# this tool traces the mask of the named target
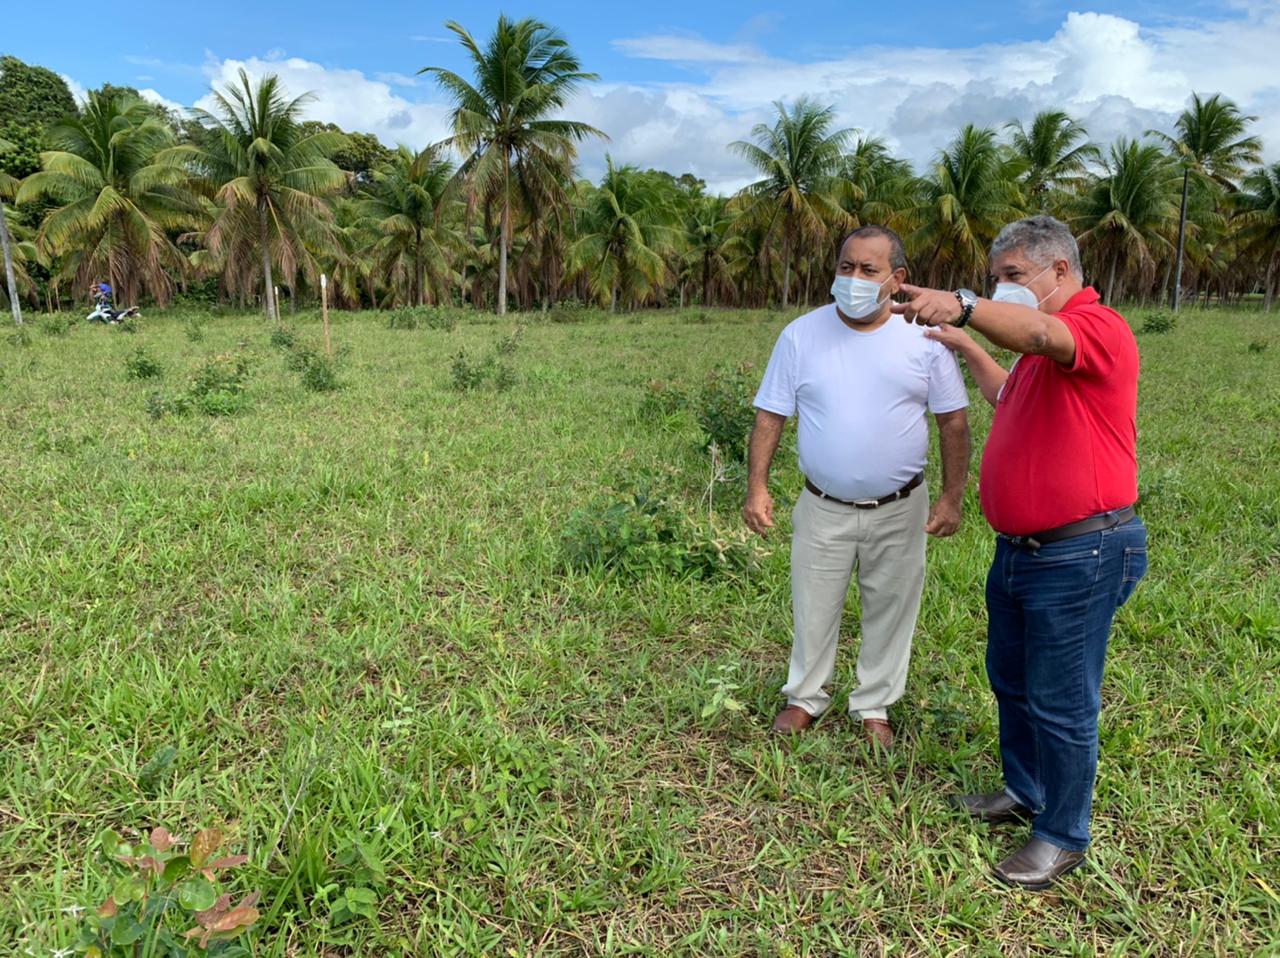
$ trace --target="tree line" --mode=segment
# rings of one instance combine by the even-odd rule
[[[965,125],[922,172],[892,152],[882,139],[837,127],[834,107],[806,98],[775,104],[773,118],[727,146],[756,172],[758,179],[732,196],[714,195],[698,178],[607,161],[598,184],[576,177],[577,147],[605,133],[563,115],[575,92],[592,80],[561,33],[539,21],[502,18],[483,44],[456,22],[447,24],[469,56],[471,76],[424,66],[451,102],[451,136],[440,143],[387,150],[372,136],[302,119],[311,95],[289,96],[275,76],[239,79],[212,93],[212,109],[179,114],[149,103],[128,87],[104,86],[78,105],[56,73],[0,57],[0,236],[7,273],[2,290],[20,323],[21,301],[53,310],[97,279],[109,282],[123,301],[167,303],[179,294],[261,307],[269,318],[280,315],[275,291],[312,298],[327,273],[335,306],[360,309],[461,302],[493,310],[548,308],[568,300],[626,309],[657,305],[796,306],[826,300],[836,240],[848,230],[867,223],[890,225],[904,237],[915,280],[944,288],[984,286],[987,248],[1004,223],[1032,212],[1052,212],[1077,233],[1088,278],[1109,301],[1238,301],[1259,295],[1270,310],[1280,279],[1280,164],[1261,165],[1261,140],[1248,130],[1255,120],[1225,96],[1194,94],[1172,129],[1100,146],[1079,121],[1056,109],[998,129]]]

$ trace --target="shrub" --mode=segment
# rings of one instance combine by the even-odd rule
[[[138,347],[132,354],[125,359],[125,378],[132,381],[139,381],[161,377],[163,370],[161,365],[148,353],[144,347]]]
[[[18,348],[24,348],[31,345],[31,338],[28,326],[24,325],[23,326],[14,328],[6,338],[9,344]]]
[[[599,568],[632,577],[654,574],[704,578],[741,573],[754,565],[756,551],[744,532],[723,537],[676,506],[671,500],[640,490],[612,498],[598,500],[573,512],[568,518],[562,543],[564,561],[572,568]]]
[[[302,357],[301,368],[301,383],[304,388],[313,392],[332,392],[342,387],[338,376],[338,364],[336,358],[314,350],[300,350],[295,350],[294,355]]]
[[[199,316],[193,314],[184,321],[184,332],[188,341],[194,343],[201,343],[204,339],[204,322]]]
[[[655,417],[664,418],[670,417],[686,407],[690,401],[689,393],[677,379],[668,381],[653,379],[645,385],[639,408],[640,414],[647,418]]]
[[[290,350],[296,346],[298,338],[296,331],[292,327],[280,324],[274,327],[269,335],[269,344],[279,349]]]
[[[757,383],[752,364],[744,363],[733,369],[720,369],[712,372],[701,387],[695,406],[697,421],[704,434],[706,447],[716,446],[727,460],[742,461],[746,456],[747,440],[756,416],[752,401]]]
[[[1146,334],[1159,334],[1169,332],[1175,328],[1177,319],[1175,314],[1167,310],[1160,310],[1147,314],[1139,332]]]
[[[141,331],[141,317],[136,315],[132,315],[123,318],[111,327],[116,333],[131,334],[135,334]]]
[[[56,313],[45,317],[39,323],[41,331],[50,337],[62,337],[67,335],[73,330],[74,326],[72,319],[67,314]]]
[[[412,308],[402,308],[389,311],[386,320],[386,328],[393,330],[414,330],[418,328],[418,316]]]
[[[165,828],[157,827],[144,840],[131,844],[109,829],[97,843],[104,863],[110,868],[114,881],[110,896],[81,920],[76,951],[90,958],[130,958],[142,954],[181,958],[199,955],[214,955],[236,958],[250,953],[233,942],[251,928],[259,919],[257,892],[246,896],[233,906],[233,895],[226,890],[226,875],[246,862],[246,855],[218,855],[225,841],[220,829],[206,829],[196,834],[185,850],[180,850],[177,842]]]
[[[472,391],[482,385],[488,375],[488,362],[474,362],[468,358],[466,352],[460,349],[453,357],[451,365],[451,384],[453,389],[462,392]]]
[[[1267,349],[1269,344],[1267,341],[1259,339],[1255,339],[1248,344],[1247,349],[1248,352],[1254,354],[1259,354],[1263,352]]]

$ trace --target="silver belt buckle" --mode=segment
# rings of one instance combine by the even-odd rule
[[[865,509],[870,508],[875,508],[879,507],[880,503],[879,499],[864,499],[862,500],[854,500],[851,504],[857,508],[861,508]]]

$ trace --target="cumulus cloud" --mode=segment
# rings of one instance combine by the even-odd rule
[[[335,123],[345,130],[371,133],[389,147],[403,143],[418,148],[448,136],[446,105],[438,102],[412,101],[394,91],[391,85],[403,86],[412,78],[396,76],[369,78],[360,70],[331,68],[299,57],[276,56],[261,58],[211,60],[204,69],[211,86],[220,88],[236,80],[240,68],[253,78],[275,73],[290,96],[311,92],[314,97],[304,105],[306,118]],[[196,106],[212,111],[215,104],[210,94],[197,101]]]
[[[748,138],[752,124],[773,118],[772,102],[810,96],[836,107],[839,125],[883,137],[893,149],[922,169],[967,122],[1000,128],[1011,119],[1029,120],[1040,109],[1064,109],[1085,122],[1093,139],[1105,145],[1120,136],[1139,137],[1152,128],[1169,130],[1194,89],[1202,94],[1223,93],[1260,118],[1253,130],[1263,137],[1267,161],[1280,160],[1280,88],[1274,70],[1265,69],[1280,48],[1280,5],[1260,0],[1242,0],[1217,19],[1187,19],[1153,27],[1106,13],[1071,13],[1044,39],[952,49],[877,46],[854,49],[841,57],[804,61],[768,55],[757,45],[771,29],[767,18],[748,21],[728,43],[688,34],[667,33],[617,39],[613,46],[627,57],[677,66],[687,79],[677,83],[595,83],[580,90],[565,112],[608,133],[609,142],[588,141],[581,146],[581,173],[597,179],[607,151],[615,161],[696,174],[715,190],[730,191],[754,179],[752,170],[726,148],[731,141]],[[305,115],[352,130],[372,133],[389,146],[404,142],[416,148],[446,138],[448,108],[434,84],[425,78],[390,72],[371,75],[276,52],[243,60],[210,58],[200,69],[210,85],[224,86],[242,66],[252,76],[277,73],[290,94],[315,91]],[[413,36],[422,43],[457,42],[452,36]],[[150,88],[142,93],[154,102],[177,106]],[[67,78],[76,96],[83,98],[84,88]],[[160,63],[135,56],[131,63]],[[212,106],[207,95],[197,105]]]

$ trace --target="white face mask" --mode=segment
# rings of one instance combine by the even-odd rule
[[[1033,309],[1038,309],[1041,304],[1054,294],[1052,292],[1042,299],[1037,300],[1034,292],[1029,289],[1027,285],[1009,282],[1002,282],[997,284],[996,288],[990,299],[994,302],[999,302],[1023,305]],[[1052,262],[1027,282],[1033,282],[1046,272],[1053,267]]]
[[[884,283],[877,283],[848,276],[836,276],[830,291],[841,313],[849,319],[856,320],[865,318],[876,312],[888,297],[880,298],[880,291]]]

